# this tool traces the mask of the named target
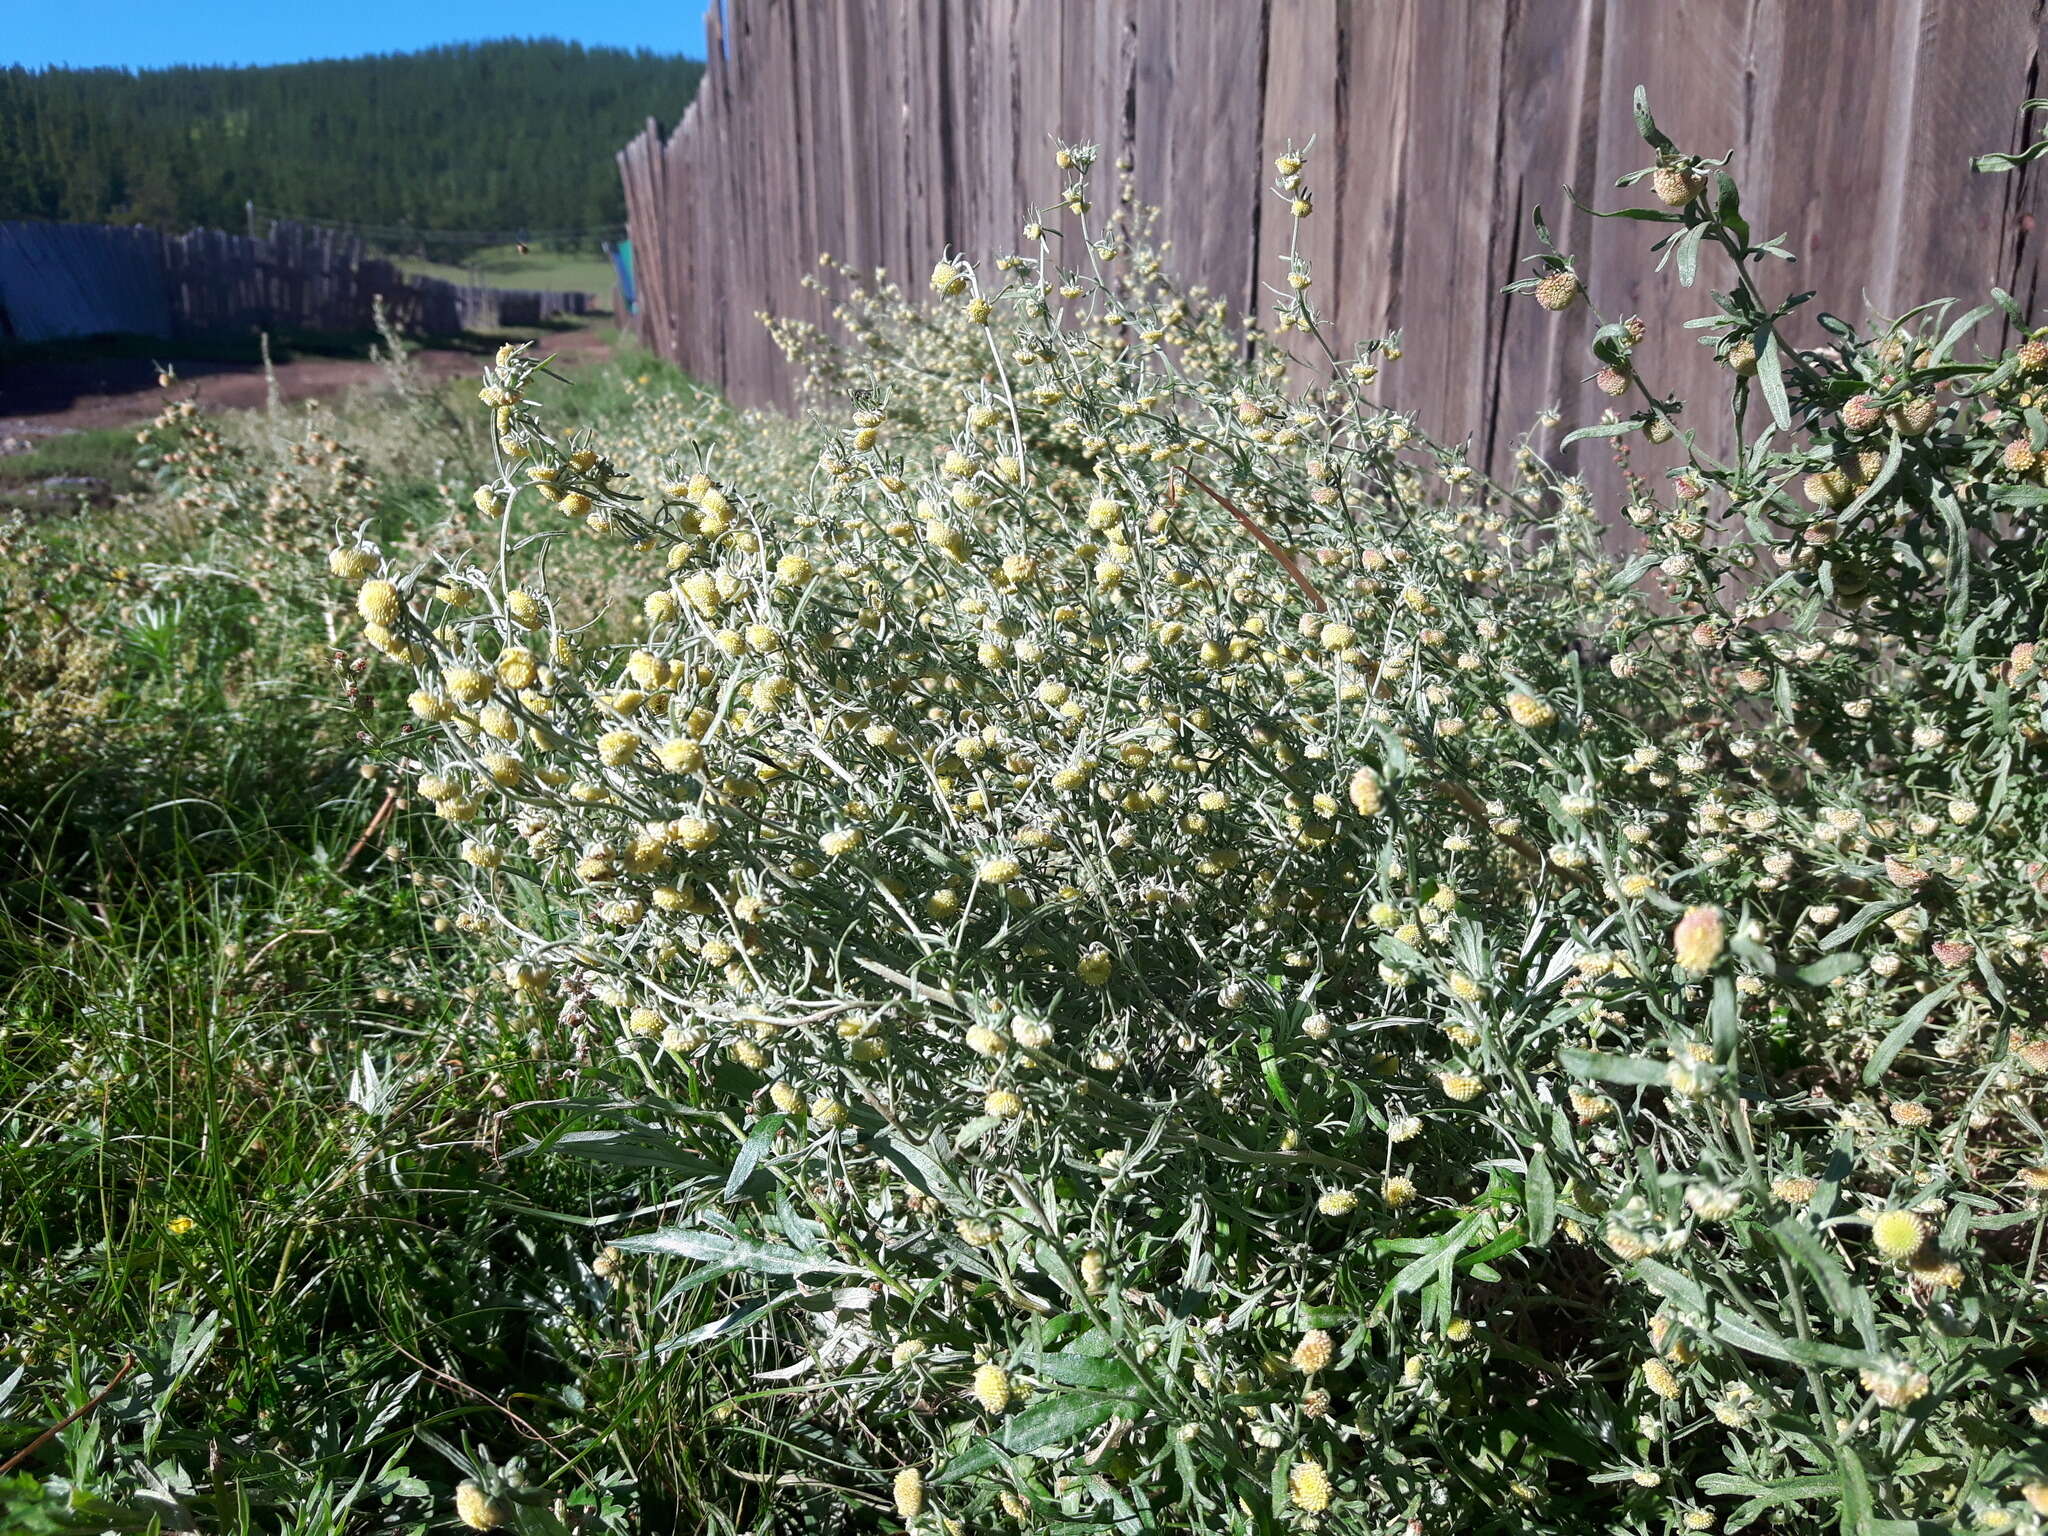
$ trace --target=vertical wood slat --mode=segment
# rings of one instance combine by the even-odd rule
[[[379,296],[401,330],[428,334],[538,324],[553,314],[587,314],[588,294],[537,290],[495,290],[407,274],[388,262],[365,255],[360,239],[339,231],[277,220],[261,238],[201,229],[174,236],[147,229],[24,222],[0,222],[0,310],[9,336],[21,340],[113,333],[168,337],[281,329],[358,332],[370,330]]]
[[[755,314],[820,317],[819,298],[801,285],[823,251],[890,272],[913,297],[947,246],[981,256],[1016,248],[1018,224],[1057,192],[1051,138],[1101,144],[1098,202],[1109,211],[1119,155],[1131,155],[1139,202],[1159,205],[1175,273],[1244,307],[1284,280],[1291,220],[1269,188],[1280,147],[1315,136],[1316,213],[1298,233],[1317,270],[1312,296],[1341,344],[1400,328],[1406,352],[1377,390],[1498,469],[1543,408],[1560,408],[1565,429],[1598,416],[1583,310],[1558,320],[1498,294],[1533,243],[1529,214],[1538,202],[1609,313],[1641,313],[1651,333],[1639,364],[1657,389],[1696,397],[1719,385],[1711,357],[1681,325],[1710,302],[1653,272],[1644,227],[1575,211],[1561,187],[1601,209],[1644,202],[1613,179],[1648,162],[1628,112],[1638,82],[1673,137],[1707,155],[1734,149],[1748,217],[1759,233],[1786,234],[1801,263],[1763,272],[1770,293],[1813,287],[1821,307],[1856,321],[1946,295],[1973,303],[1997,283],[2028,304],[2041,296],[2048,172],[1973,178],[1968,157],[2017,144],[2016,104],[2029,94],[2048,26],[2033,0],[1497,0],[974,0],[729,0],[707,19],[709,69],[698,98],[666,141],[653,125],[620,153],[649,345],[744,404],[791,405],[792,381]],[[1585,463],[1607,483],[1604,449],[1589,444]]]

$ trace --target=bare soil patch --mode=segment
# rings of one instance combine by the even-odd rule
[[[170,365],[180,377],[180,396],[188,394],[209,410],[264,406],[270,385],[260,364],[180,357],[171,343],[163,357],[117,356],[0,363],[0,453],[26,450],[44,439],[65,433],[134,425],[150,421],[161,408],[163,395],[156,381],[160,363]],[[308,356],[277,363],[273,369],[280,397],[286,402],[330,396],[379,382],[378,366],[365,359]],[[428,347],[412,353],[413,364],[430,379],[444,379],[477,373],[497,344],[495,340],[476,348]],[[610,330],[587,328],[551,332],[541,338],[544,346],[570,360],[594,361],[610,353]]]

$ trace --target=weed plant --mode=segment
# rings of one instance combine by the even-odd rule
[[[485,537],[416,558],[350,535],[330,553],[372,645],[410,673],[417,728],[390,744],[408,781],[462,839],[451,925],[498,961],[503,1006],[574,1037],[607,1088],[553,1113],[555,1150],[647,1164],[663,1200],[596,1255],[604,1282],[646,1299],[660,1359],[750,1341],[759,1363],[719,1416],[787,1453],[785,1486],[831,1485],[882,1528],[1365,1532],[2042,1529],[2048,1396],[2036,1334],[2048,1152],[2036,1106],[2048,1055],[2043,978],[2042,455],[2048,350],[2009,295],[1797,334],[1727,165],[1681,151],[1638,106],[1649,165],[1627,179],[1677,282],[1725,285],[1682,336],[1601,315],[1592,360],[1619,413],[1571,437],[1672,445],[1670,473],[1634,472],[1621,508],[1527,451],[1504,482],[1367,397],[1400,338],[1337,349],[1294,255],[1271,338],[1174,286],[1136,230],[1096,214],[1092,148],[1059,149],[1060,195],[994,263],[939,262],[931,316],[884,288],[848,299],[849,341],[784,329],[842,406],[781,433],[676,441],[651,464],[551,424],[545,378],[515,347],[486,374],[499,462],[474,493]],[[554,575],[594,543],[639,574],[631,636]],[[1701,343],[1725,365],[1726,406],[1656,393],[1658,351]],[[1539,223],[1531,301],[1561,311],[1600,292]],[[1296,221],[1315,214],[1305,154],[1286,154],[1273,189]],[[1631,553],[1610,552],[1610,513],[1641,530]],[[485,1477],[470,1513],[514,1512]],[[1965,358],[1986,321],[2015,340]]]

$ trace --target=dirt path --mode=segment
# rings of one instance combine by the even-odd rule
[[[40,440],[66,432],[133,425],[149,421],[163,405],[155,361],[141,357],[11,364],[0,368],[0,452],[20,451]],[[260,366],[180,358],[170,349],[165,357],[204,408],[255,408],[266,404],[268,383]],[[275,367],[281,397],[288,401],[335,395],[379,380],[378,366],[366,360],[305,357]],[[489,359],[489,347],[477,350],[425,349],[411,355],[415,366],[432,379],[476,374]],[[543,346],[571,362],[600,360],[610,354],[610,332],[605,329],[574,329],[542,337]]]

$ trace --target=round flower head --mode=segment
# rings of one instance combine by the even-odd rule
[[[1700,974],[1710,970],[1725,948],[1725,924],[1719,908],[1697,906],[1688,909],[1673,930],[1672,945],[1675,963],[1684,970]]]
[[[689,851],[701,851],[714,845],[719,839],[719,829],[715,824],[699,816],[688,815],[678,819],[670,824],[669,835],[677,844]]]
[[[922,1470],[912,1465],[901,1469],[893,1480],[893,1499],[898,1516],[907,1521],[915,1520],[925,1508],[925,1489]]]
[[[490,695],[493,686],[489,676],[477,668],[464,665],[456,665],[443,669],[443,681],[450,695],[461,703],[471,705],[479,704]]]
[[[1676,166],[1665,166],[1657,168],[1652,177],[1653,190],[1659,202],[1669,207],[1679,207],[1693,200],[1705,186],[1705,179],[1695,171]]]
[[[1295,1507],[1312,1514],[1327,1510],[1331,1502],[1332,1488],[1327,1472],[1318,1462],[1306,1459],[1295,1462],[1288,1475],[1289,1498]]]
[[[1855,487],[1846,474],[1838,470],[1827,470],[1808,475],[1802,483],[1802,493],[1817,507],[1833,510],[1845,507],[1854,498]]]
[[[379,625],[387,629],[396,629],[402,619],[404,608],[395,585],[387,580],[378,579],[365,582],[358,591],[356,606],[359,614],[366,623]]]
[[[332,574],[343,579],[361,581],[375,571],[379,562],[375,551],[359,546],[341,546],[331,551],[328,557],[328,565]]]
[[[1526,692],[1517,691],[1509,694],[1503,703],[1514,723],[1526,729],[1541,729],[1554,723],[1557,717],[1555,709],[1546,702]]]
[[[687,738],[672,738],[661,745],[657,750],[657,758],[666,770],[676,773],[692,773],[701,769],[705,761],[705,754],[700,744]]]
[[[1568,1099],[1581,1124],[1591,1124],[1610,1117],[1614,1112],[1614,1103],[1601,1094],[1574,1085],[1567,1089]]]
[[[1355,771],[1348,785],[1348,797],[1356,813],[1364,818],[1378,815],[1384,804],[1383,788],[1379,775],[1369,766],[1363,766]]]
[[[1873,1243],[1881,1257],[1893,1263],[1903,1263],[1917,1254],[1927,1241],[1927,1229],[1921,1218],[1909,1211],[1889,1208],[1871,1219],[1871,1230]]]
[[[1930,1377],[1902,1361],[1887,1361],[1875,1367],[1865,1368],[1859,1372],[1859,1382],[1882,1406],[1895,1409],[1905,1407],[1925,1396],[1931,1385]]]
[[[1008,855],[995,855],[983,860],[977,870],[977,876],[983,883],[1000,886],[1016,879],[1022,873],[1022,866],[1015,857]]]
[[[477,1530],[496,1529],[506,1523],[507,1513],[501,1504],[489,1497],[478,1484],[470,1480],[465,1480],[458,1485],[455,1494],[455,1507],[457,1518],[467,1527]]]
[[[972,1379],[972,1395],[986,1412],[996,1416],[1004,1413],[1010,1405],[1012,1395],[1009,1377],[1001,1367],[993,1363],[986,1363],[977,1368]]]
[[[1887,413],[1887,425],[1904,436],[1915,437],[1923,435],[1932,428],[1939,412],[1937,401],[1927,396],[1914,396],[1902,401]]]
[[[1545,310],[1556,312],[1568,308],[1580,294],[1580,285],[1576,275],[1569,271],[1555,271],[1537,281],[1534,291],[1537,302]]]
[[[1010,1042],[1001,1032],[985,1024],[978,1023],[969,1027],[964,1036],[964,1040],[968,1047],[980,1055],[993,1058],[1008,1052]]]
[[[1317,1199],[1317,1208],[1320,1214],[1331,1217],[1340,1217],[1354,1212],[1359,1202],[1357,1194],[1347,1188],[1324,1191]]]
[[[1333,1358],[1334,1348],[1330,1333],[1317,1328],[1303,1335],[1290,1360],[1294,1369],[1305,1375],[1314,1375],[1326,1369]]]
[[[508,615],[525,629],[536,629],[543,621],[545,616],[538,600],[530,592],[516,588],[506,594],[505,605]]]

